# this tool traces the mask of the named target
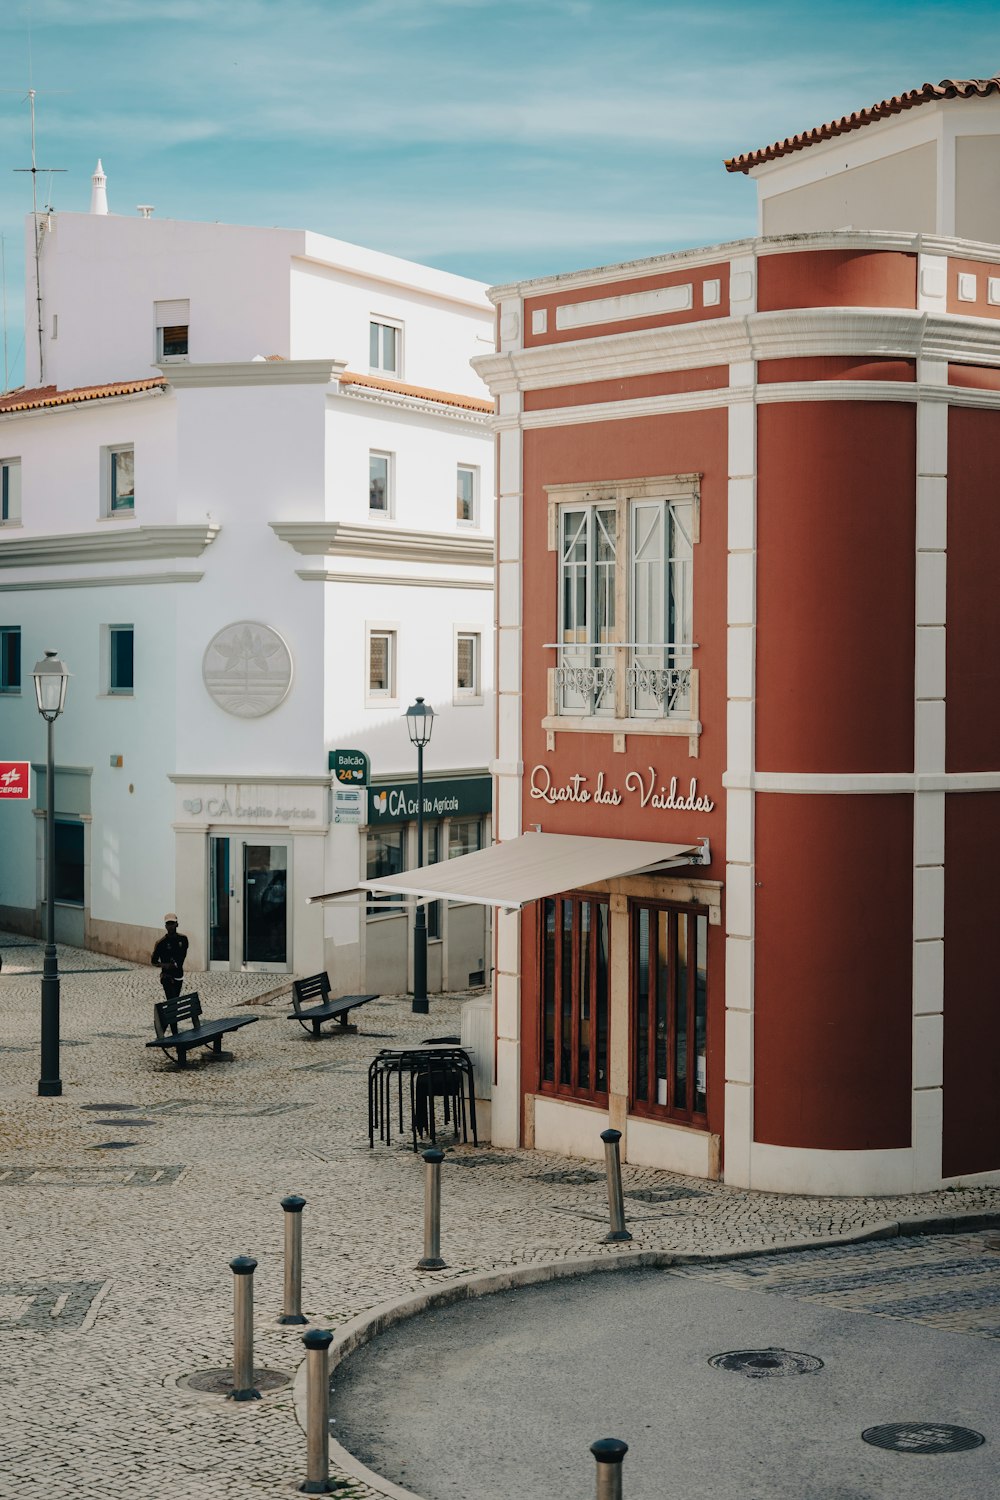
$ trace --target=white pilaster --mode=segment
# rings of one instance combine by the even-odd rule
[[[730,366],[730,388],[744,397],[729,405],[727,648],[727,771],[751,776],[754,769],[754,725],[756,590],[755,366],[751,363]],[[749,1187],[753,1117],[754,792],[748,790],[728,790],[726,804],[726,876],[725,1181]],[[755,264],[752,257],[743,257],[731,263],[731,315],[747,315],[755,309]]]
[[[929,1189],[940,1184],[942,1168],[944,988],[945,795],[940,792],[917,792],[914,798],[912,1006],[912,1143],[914,1190]],[[915,771],[937,774],[945,772],[948,406],[920,401],[917,408],[915,644]],[[940,311],[946,303],[946,261],[941,257],[921,256],[918,307]],[[943,362],[919,360],[917,377],[921,384],[947,385],[947,366]]]

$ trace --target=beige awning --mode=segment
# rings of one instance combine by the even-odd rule
[[[514,910],[536,900],[603,881],[643,873],[654,873],[673,866],[705,863],[703,846],[530,832],[509,841],[444,862],[378,879],[360,882],[357,889],[383,895],[408,895],[430,900],[443,899]],[[311,898],[315,901],[333,900],[348,893],[342,891]]]

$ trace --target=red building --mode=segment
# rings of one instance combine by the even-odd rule
[[[498,486],[496,834],[509,871],[530,830],[579,839],[561,849],[563,884],[525,879],[482,896],[498,907],[493,1140],[597,1157],[608,1124],[622,1131],[625,1159],[770,1190],[883,1194],[1000,1178],[1000,1000],[995,937],[1000,795],[1000,79],[926,87],[726,164],[760,180],[759,238],[498,288],[498,353],[475,362],[497,398]],[[604,878],[594,879],[593,850],[603,840],[643,841],[630,861],[609,842]],[[682,853],[708,839],[709,864]]]

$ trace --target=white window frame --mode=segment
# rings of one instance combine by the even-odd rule
[[[454,629],[453,666],[453,703],[457,706],[469,706],[483,703],[482,671],[482,630],[481,626],[465,625],[456,625]],[[473,684],[471,688],[460,688],[459,683],[459,644],[462,639],[471,639],[473,643]]]
[[[169,365],[189,362],[190,352],[190,305],[188,299],[177,299],[170,301],[158,301],[153,304],[156,323],[156,363]],[[164,333],[166,329],[184,327],[188,334],[188,349],[182,354],[164,354]]]
[[[368,512],[371,517],[386,518],[393,518],[395,511],[395,454],[391,451],[375,449],[369,449],[369,501]],[[384,459],[386,463],[386,506],[382,509],[371,506],[371,463],[372,459]]]
[[[101,476],[102,496],[101,513],[104,518],[126,519],[135,516],[135,489],[133,488],[133,503],[131,507],[119,507],[114,504],[114,486],[117,455],[129,452],[133,454],[133,487],[135,482],[135,443],[123,443],[104,446],[101,451]]]
[[[549,668],[547,712],[542,722],[549,749],[554,748],[555,732],[611,731],[617,748],[624,749],[626,733],[687,735],[690,754],[697,755],[700,732],[698,671],[694,666],[693,614],[691,596],[695,549],[700,537],[700,475],[676,475],[582,486],[548,486],[548,549],[557,555],[557,636],[547,647],[556,653],[556,665]],[[662,541],[684,532],[678,556],[663,560],[662,635],[677,633],[670,600],[682,596],[685,607],[678,640],[647,642],[648,626],[637,618],[637,518],[642,514],[658,518]],[[567,567],[585,568],[578,581],[577,597],[585,601],[583,626],[565,619]],[[614,560],[599,562],[597,512],[614,512]],[[586,517],[577,552],[586,556],[574,563],[565,551],[567,515],[576,512]],[[612,586],[598,590],[598,568],[611,568]],[[596,619],[600,600],[604,600],[605,626]]]
[[[2,664],[7,652],[0,653],[0,695],[7,697],[20,695],[23,688],[23,634],[21,625],[2,625],[0,629],[0,637],[16,634],[18,638],[18,669],[19,683],[15,686],[10,685],[2,674]]]
[[[458,492],[456,483],[456,521],[459,526],[470,528],[477,528],[480,524],[480,466],[464,463],[458,463],[456,473],[456,479],[459,474],[468,473],[472,476],[472,492],[471,517],[465,518],[458,515]]]
[[[21,458],[13,457],[0,458],[0,526],[19,526],[22,520],[21,501]]]
[[[368,366],[370,373],[401,380],[403,371],[403,324],[397,319],[373,312],[369,317],[369,362]],[[384,340],[382,330],[388,328],[395,331],[396,364],[391,368],[384,364]],[[380,329],[378,338],[377,359],[374,363],[371,359],[371,331],[374,326]]]
[[[398,623],[374,621],[366,623],[365,648],[365,705],[369,708],[380,708],[398,705]],[[384,690],[371,688],[372,642],[374,637],[384,637],[388,640],[387,657],[389,687]]]
[[[123,622],[101,626],[102,686],[102,696],[118,698],[130,698],[135,696],[135,628],[133,623]],[[132,686],[127,688],[114,685],[114,636],[127,631],[132,636],[133,660]]]

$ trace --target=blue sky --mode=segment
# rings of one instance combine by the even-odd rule
[[[681,5],[661,0],[90,0],[4,0],[0,7],[0,231],[5,241],[11,384],[21,377],[23,216],[30,207],[30,180],[12,171],[31,162],[25,89],[37,89],[38,164],[68,170],[39,186],[58,211],[87,211],[94,161],[104,159],[112,213],[133,214],[137,203],[154,203],[158,216],[305,227],[494,282],[634,258],[668,249],[738,237],[754,229],[754,184],[725,172],[721,160],[927,81],[1000,73],[996,3],[978,0],[754,5],[723,0]]]

